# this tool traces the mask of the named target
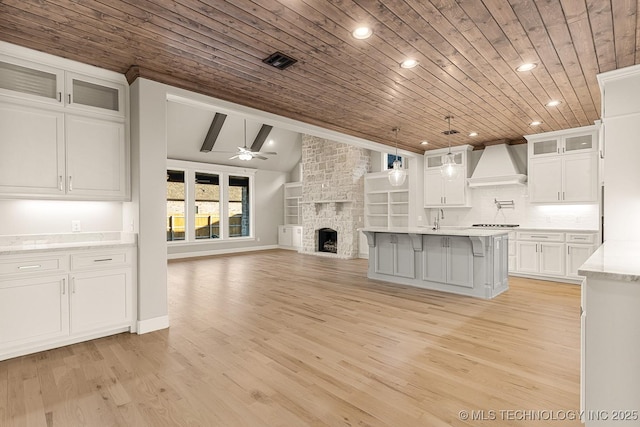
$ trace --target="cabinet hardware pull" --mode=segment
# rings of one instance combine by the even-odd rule
[[[557,200],[561,200],[560,197],[560,192],[558,192],[557,195]]]
[[[29,265],[27,266],[19,266],[18,269],[30,269],[39,268],[42,266],[40,265]]]
[[[73,176],[69,175],[69,183],[68,188],[69,186],[69,191],[73,191],[72,177]]]
[[[106,258],[104,259],[95,259],[94,262],[102,262],[111,261],[114,259],[110,258]]]
[[[62,100],[62,93],[60,92],[58,92],[58,102],[61,102]]]
[[[63,191],[63,177],[61,174],[59,177],[59,190],[62,191]]]
[[[541,235],[531,235],[532,238],[545,238],[543,239],[549,238],[549,236]]]
[[[543,247],[540,243],[540,253],[544,252],[543,251]]]
[[[585,240],[588,238],[584,237],[574,236],[573,239],[576,240]]]
[[[565,193],[563,190],[562,195],[562,200],[565,200]]]
[[[72,103],[71,98],[71,94],[68,94],[68,103],[70,104]]]
[[[65,295],[66,293],[66,279],[63,278],[62,281],[62,295]]]
[[[76,283],[75,278],[70,279],[72,280],[72,293],[75,294],[76,292]]]

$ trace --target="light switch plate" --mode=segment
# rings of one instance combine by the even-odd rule
[[[80,232],[81,230],[81,224],[80,220],[72,220],[71,224],[72,232]]]

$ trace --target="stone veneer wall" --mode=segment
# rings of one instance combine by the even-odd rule
[[[363,227],[364,207],[364,175],[370,171],[371,155],[369,150],[308,135],[302,135],[302,154],[303,194],[302,199],[303,253],[315,254],[343,258],[354,258],[358,256],[358,247],[359,237],[357,229]],[[337,254],[329,254],[317,251],[318,239],[316,230],[327,227],[338,231],[338,245]],[[335,200],[347,200],[349,203],[336,203]]]

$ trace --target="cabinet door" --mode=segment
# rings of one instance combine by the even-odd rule
[[[440,170],[425,172],[424,181],[424,196],[425,198],[424,203],[426,207],[433,206],[439,206],[443,205],[444,199],[444,191],[443,180],[439,171]]]
[[[292,227],[291,230],[292,246],[298,248],[302,248],[302,240],[303,242],[302,233],[302,227]]]
[[[557,202],[561,201],[562,191],[562,159],[559,157],[554,157],[550,158],[534,159],[529,161],[529,193],[530,201],[536,203],[542,203]]]
[[[283,226],[279,226],[278,231],[278,244],[281,246],[291,246],[292,244],[292,237],[291,228],[289,227]]]
[[[399,234],[395,236],[394,267],[394,275],[413,279],[416,278],[415,267],[415,254],[410,236],[406,234]]]
[[[102,199],[125,199],[128,193],[127,188],[127,180],[125,128],[123,123],[66,114],[67,192],[70,196],[88,197]]]
[[[64,82],[64,71],[62,70],[9,57],[0,56],[0,94],[7,95],[21,99],[32,100],[54,104],[62,105],[62,97]]]
[[[466,204],[466,174],[460,173],[457,178],[453,179],[454,180],[443,179],[444,193],[444,205],[462,205]]]
[[[530,242],[520,241],[522,242],[516,242],[517,251],[516,249],[516,267],[518,272],[525,273],[539,273],[538,242]]]
[[[446,253],[444,245],[444,237],[440,236],[431,236],[425,235],[423,238],[423,280],[431,281],[435,282],[446,283],[447,279],[447,266]]]
[[[458,286],[473,288],[473,257],[471,241],[468,237],[458,236],[446,236],[447,266],[447,283]]]
[[[64,194],[64,189],[62,181],[65,174],[64,169],[64,141],[63,114],[35,108],[19,106],[7,103],[0,103],[0,193],[43,195],[57,195]]]
[[[394,263],[395,251],[395,244],[392,238],[393,235],[386,233],[376,233],[375,258],[375,262],[374,271],[381,274],[394,275],[395,269]]]
[[[118,269],[72,274],[70,283],[71,301],[70,305],[71,319],[71,333],[74,334],[111,327],[125,326],[131,323],[131,307],[132,303],[131,284],[131,269]]]
[[[539,243],[540,257],[539,273],[554,275],[565,275],[565,244],[561,243]]]
[[[598,197],[597,164],[597,153],[587,153],[583,154],[575,154],[563,156],[563,182],[564,186],[563,197],[563,201],[570,202],[596,202]]]
[[[65,101],[68,107],[78,109],[85,111],[91,111],[103,114],[110,114],[120,117],[125,117],[125,85],[70,72],[66,74],[66,87],[67,93]]]
[[[591,255],[595,250],[594,246],[589,245],[571,244],[567,244],[567,262],[566,275],[575,277],[578,276],[577,270]]]
[[[529,143],[530,145],[529,154],[531,158],[536,157],[554,155],[560,154],[560,150],[561,142],[560,138],[550,138],[545,140],[531,141]]]
[[[46,277],[5,281],[0,282],[0,348],[7,348],[27,344],[33,342],[40,342],[68,335],[69,329],[67,275],[55,275]]]

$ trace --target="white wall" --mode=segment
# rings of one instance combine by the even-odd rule
[[[122,202],[70,201],[34,200],[0,200],[0,235],[32,234],[71,233],[71,221],[78,219],[81,223],[81,232],[123,231]]]

